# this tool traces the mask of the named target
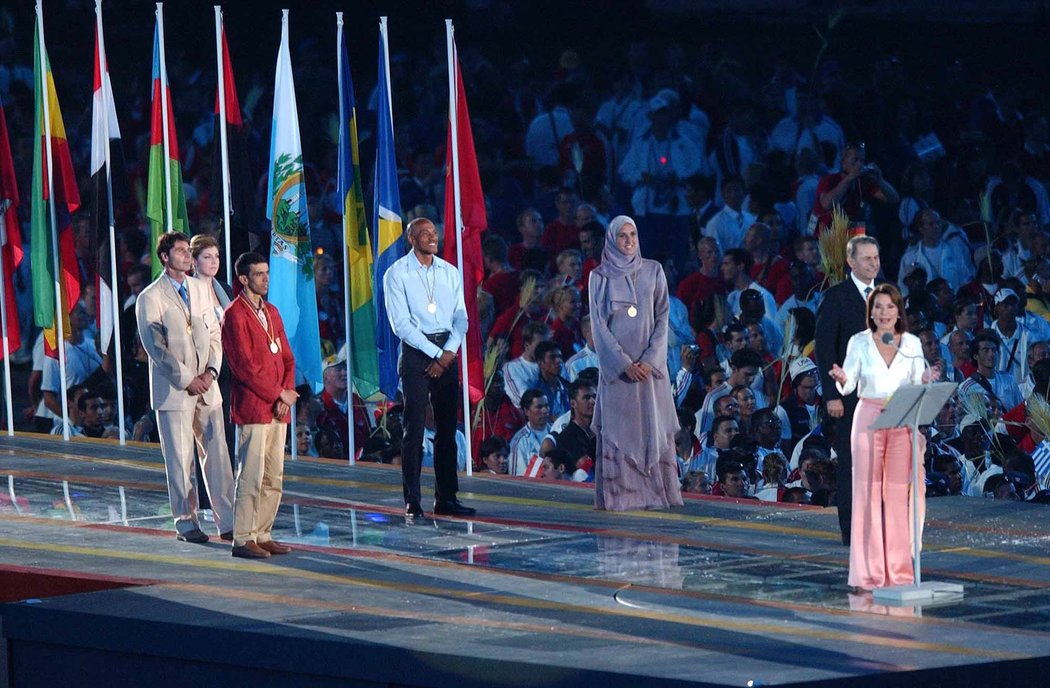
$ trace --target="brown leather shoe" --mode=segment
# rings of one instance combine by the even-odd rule
[[[277,555],[281,555],[286,554],[292,551],[291,547],[284,545],[272,540],[267,541],[258,541],[257,546],[270,554]]]
[[[253,541],[249,541],[241,546],[234,546],[232,549],[232,557],[251,559],[265,559],[271,556],[269,552],[262,548]]]

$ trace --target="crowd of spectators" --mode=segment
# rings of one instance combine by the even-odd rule
[[[642,254],[663,264],[671,294],[668,363],[681,430],[676,439],[684,492],[828,505],[835,504],[835,458],[825,425],[813,339],[822,290],[829,285],[818,242],[839,207],[854,228],[880,239],[882,275],[906,294],[908,330],[922,338],[924,355],[961,388],[927,433],[928,493],[1045,501],[1050,482],[1050,411],[1042,413],[1050,386],[1050,134],[1045,109],[1023,79],[950,60],[936,79],[923,79],[896,57],[872,57],[849,67],[830,55],[814,67],[782,57],[626,39],[617,64],[590,64],[586,52],[566,48],[547,73],[523,61],[505,66],[485,44],[461,54],[489,223],[482,245],[485,269],[476,321],[489,352],[499,352],[482,400],[465,421],[475,455],[467,457],[460,437],[460,465],[472,460],[477,471],[582,482],[593,479],[594,437],[588,427],[599,385],[587,310],[588,273],[599,263],[608,220],[624,212],[637,221]],[[309,208],[315,250],[318,309],[327,360],[319,396],[302,387],[294,440],[298,453],[344,459],[350,444],[348,414],[353,416],[353,442],[362,460],[397,463],[401,433],[399,400],[361,400],[346,378],[340,221],[334,144],[325,126],[316,134],[305,130]],[[444,216],[445,73],[431,54],[394,56],[395,116],[403,219]],[[132,190],[119,206],[121,294],[127,308],[149,279],[148,229],[142,211],[148,129],[148,88],[119,105]],[[175,94],[187,200],[193,232],[221,236],[221,224],[211,208],[212,118],[206,77]],[[113,435],[113,372],[79,342],[92,340],[93,298],[87,289],[72,322],[84,369],[68,376],[70,413],[79,432]],[[0,74],[0,89],[21,170],[29,160],[32,109],[31,66],[14,63]],[[151,439],[144,355],[124,327],[128,430],[139,439]],[[242,96],[261,208],[269,127],[266,79],[253,77]],[[37,352],[29,393],[36,426],[44,430],[58,413],[54,365]],[[375,93],[358,93],[366,198],[370,198]],[[87,190],[87,123],[66,110],[75,166]],[[331,123],[337,106],[312,94],[304,121]],[[88,284],[93,257],[80,254]],[[28,280],[24,267],[18,294],[26,300]],[[91,230],[82,217],[74,226],[78,237]]]

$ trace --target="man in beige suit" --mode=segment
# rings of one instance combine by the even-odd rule
[[[138,333],[149,360],[152,408],[156,411],[159,436],[165,463],[171,508],[179,540],[198,543],[208,542],[208,537],[200,528],[197,513],[197,496],[193,481],[194,465],[194,441],[199,452],[203,474],[221,539],[232,542],[234,482],[225,436],[221,395],[216,380],[222,361],[221,330],[205,284],[187,275],[192,263],[188,237],[180,232],[162,234],[157,243],[156,252],[164,267],[163,273],[140,293],[135,305]]]

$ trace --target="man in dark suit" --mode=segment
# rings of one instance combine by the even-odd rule
[[[834,423],[835,445],[838,460],[836,501],[843,544],[849,546],[852,509],[852,461],[850,444],[853,415],[857,404],[856,392],[842,397],[829,374],[833,364],[843,365],[849,338],[866,327],[866,299],[875,286],[875,279],[880,270],[879,244],[872,236],[856,236],[847,243],[847,263],[851,272],[848,278],[826,290],[817,314],[815,345],[819,373],[829,423]]]

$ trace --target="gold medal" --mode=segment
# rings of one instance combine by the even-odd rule
[[[269,348],[272,354],[277,354],[279,350],[279,346],[277,342],[275,341],[271,341],[269,345]]]
[[[436,304],[434,302],[430,302],[427,306],[427,311],[432,314],[435,314],[437,310]]]
[[[627,310],[627,312],[628,316],[632,318],[636,317],[638,312],[635,306],[631,305]]]

